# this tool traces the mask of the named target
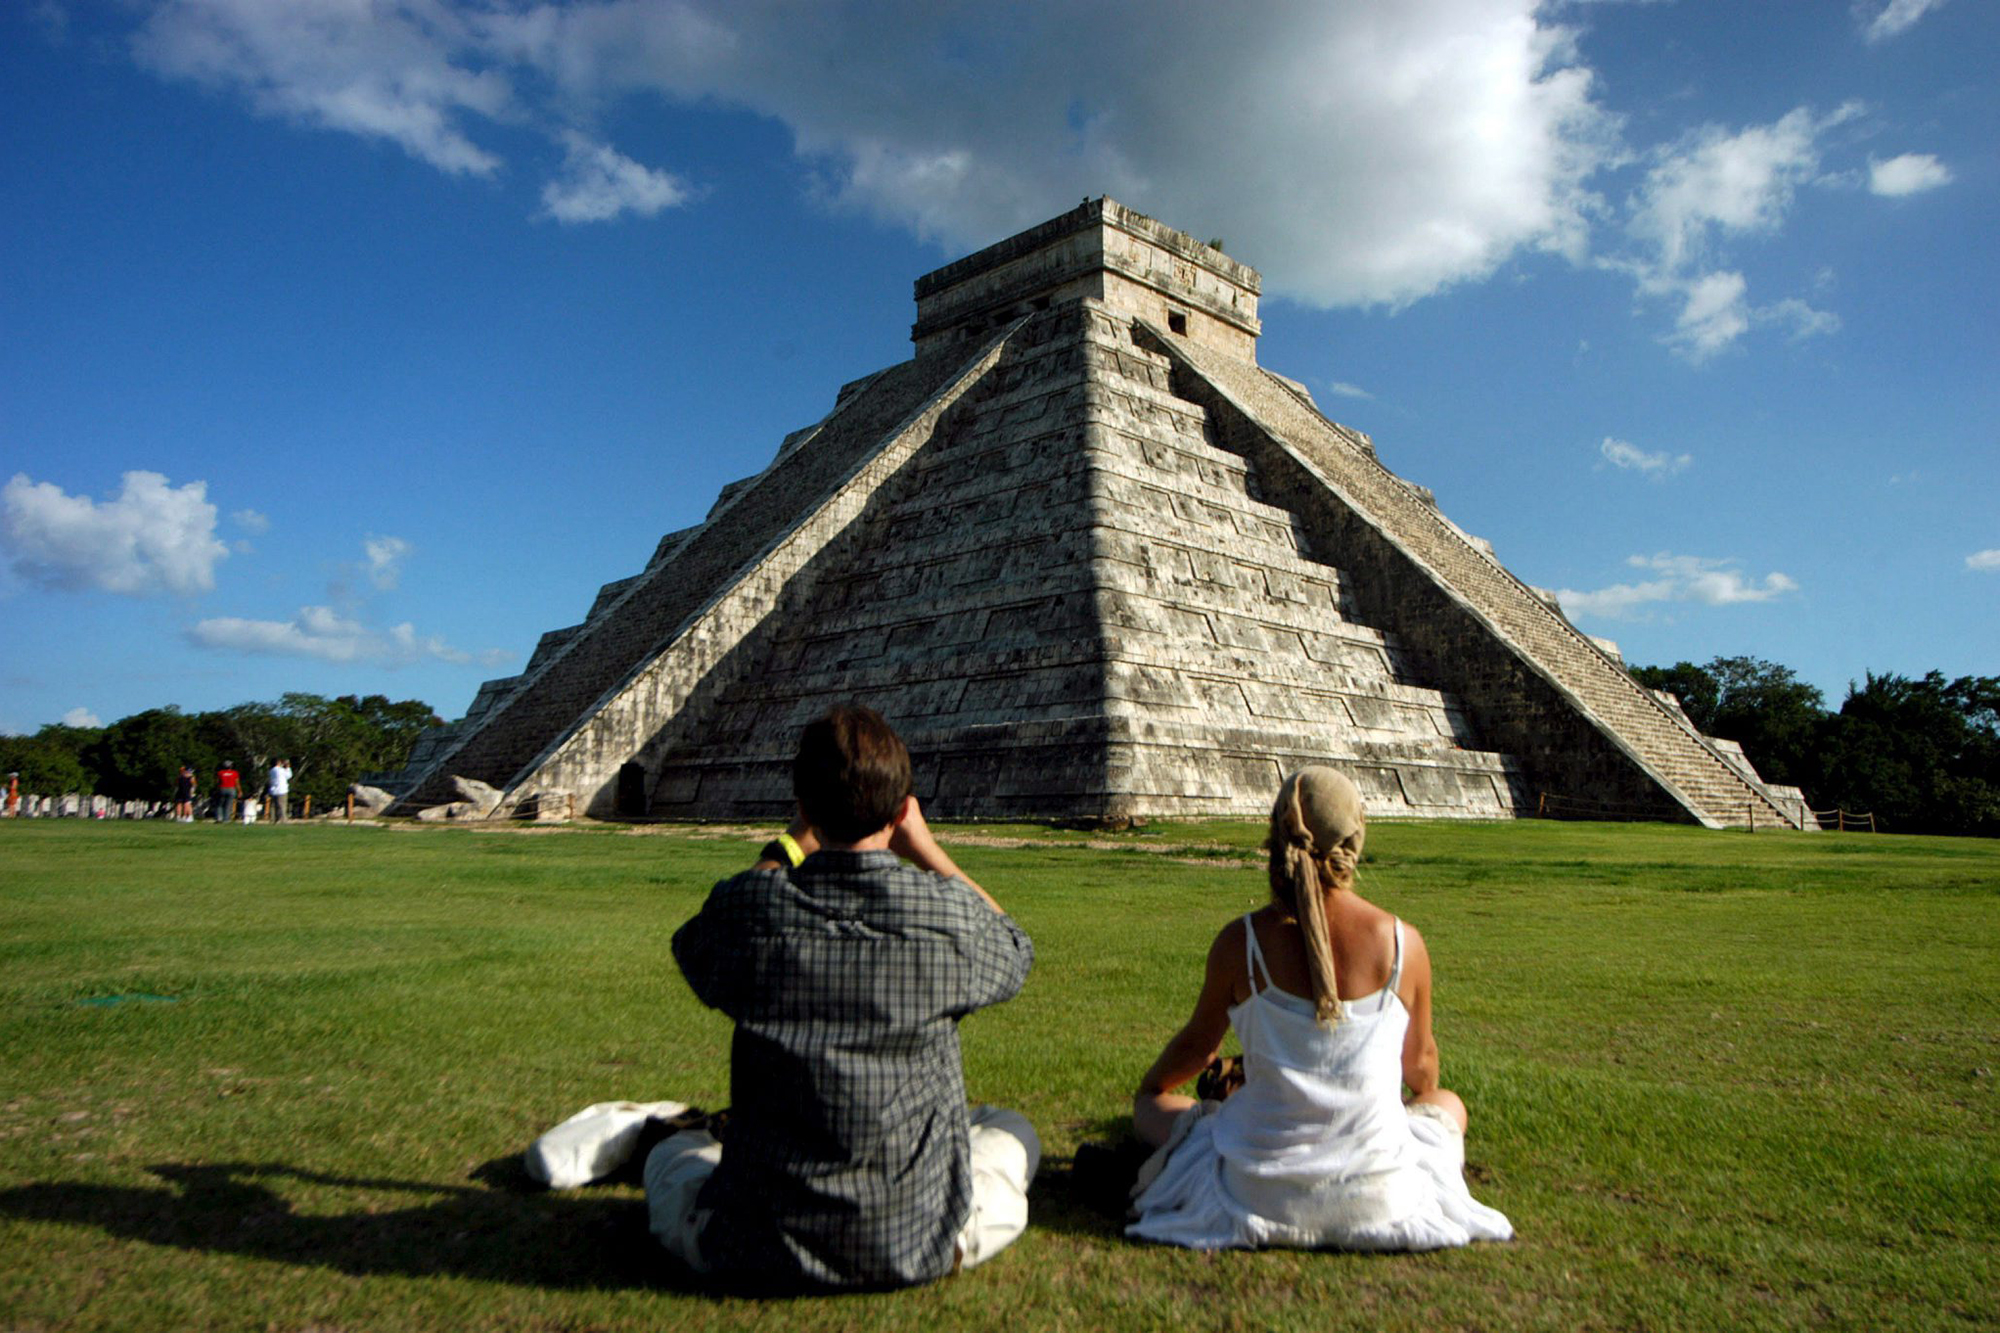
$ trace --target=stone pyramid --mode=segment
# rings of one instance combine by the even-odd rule
[[[560,807],[601,816],[770,819],[789,809],[789,759],[799,727],[833,703],[859,699],[882,710],[910,743],[926,808],[943,817],[1053,816],[1105,821],[1150,815],[1262,814],[1284,770],[1329,761],[1355,775],[1375,815],[1494,818],[1538,811],[1799,827],[1799,806],[1699,735],[1672,704],[1637,685],[1619,662],[1378,461],[1368,438],[1325,419],[1303,387],[1256,365],[1258,274],[1221,253],[1103,198],[918,279],[914,358],[845,386],[825,419],[788,437],[764,471],[726,487],[701,525],[666,536],[643,572],[604,587],[583,623],[545,634],[522,675],[484,685],[465,719],[427,735],[396,784],[404,811],[452,801],[456,775],[501,789],[501,813]]]

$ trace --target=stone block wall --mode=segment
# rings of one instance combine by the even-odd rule
[[[1355,773],[1378,813],[1501,817],[1519,803],[1515,773],[1504,758],[1470,748],[1471,728],[1451,698],[1410,680],[1394,641],[1343,616],[1342,572],[1308,556],[1292,514],[1251,497],[1246,460],[1208,442],[1202,409],[1171,394],[1169,361],[1134,345],[1129,317],[1092,300],[1039,314],[1012,334],[990,373],[867,509],[844,567],[831,554],[809,597],[754,655],[731,668],[737,680],[701,709],[687,709],[649,752],[653,814],[765,817],[787,808],[791,744],[800,727],[833,703],[855,698],[882,708],[918,757],[920,792],[940,816],[1262,813],[1282,771],[1306,762],[1339,762]]]
[[[1496,817],[1512,813],[1519,800],[1513,768],[1502,756],[1482,750],[1456,701],[1413,672],[1397,641],[1353,617],[1348,573],[1311,548],[1298,515],[1261,497],[1253,464],[1212,442],[1205,408],[1175,392],[1169,359],[1134,342],[1131,319],[1109,309],[1098,311],[1088,340],[1098,360],[1094,381],[1097,584],[1107,644],[1107,708],[1116,735],[1107,786],[1120,794],[1121,813],[1263,813],[1281,773],[1310,762],[1335,763],[1355,775],[1376,814]]]
[[[830,552],[808,598],[779,618],[765,646],[733,672],[734,680],[707,707],[685,711],[649,749],[646,766],[658,773],[651,808],[656,815],[764,816],[789,807],[789,760],[800,728],[835,702],[860,701],[880,708],[895,724],[918,758],[920,791],[940,815],[1068,808],[1098,786],[1103,763],[1063,725],[1096,709],[1102,678],[1089,563],[1088,489],[1078,433],[1084,369],[1054,316],[1041,317],[1013,333],[992,365],[900,473],[879,488],[839,553]],[[976,732],[988,757],[967,764],[957,738]]]

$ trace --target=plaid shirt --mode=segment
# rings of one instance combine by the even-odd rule
[[[1017,994],[1033,958],[1032,944],[1011,918],[993,911],[967,884],[906,865],[889,851],[820,851],[793,870],[748,871],[717,884],[702,909],[673,936],[674,955],[698,999],[735,1019],[731,1071],[731,1119],[721,1163],[698,1198],[713,1213],[700,1238],[703,1259],[720,1275],[772,1284],[899,1285],[930,1281],[953,1270],[955,1237],[970,1210],[968,1123],[956,1020]]]

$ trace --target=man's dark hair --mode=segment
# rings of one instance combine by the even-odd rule
[[[830,842],[852,844],[891,824],[902,800],[913,792],[910,758],[904,744],[878,712],[860,705],[841,705],[805,727],[793,768],[794,792],[806,818]]]

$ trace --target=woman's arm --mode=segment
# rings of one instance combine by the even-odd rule
[[[1134,1098],[1134,1126],[1141,1139],[1156,1146],[1165,1142],[1175,1118],[1195,1102],[1192,1098],[1171,1091],[1195,1077],[1216,1057],[1229,1024],[1228,1014],[1243,970],[1245,953],[1244,927],[1240,918],[1222,928],[1208,954],[1204,982],[1191,1017],[1169,1041],[1143,1077]]]
[[[1406,923],[1403,927],[1405,955],[1399,994],[1410,1017],[1402,1058],[1403,1080],[1413,1097],[1435,1092],[1439,1088],[1440,1068],[1438,1049],[1432,1032],[1431,1009],[1431,967],[1426,946],[1420,933]]]

